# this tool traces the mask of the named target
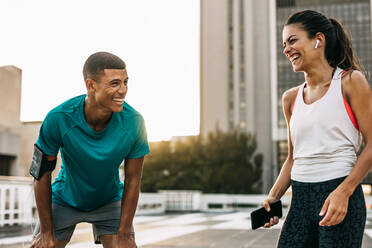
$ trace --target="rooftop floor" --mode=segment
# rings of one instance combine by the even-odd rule
[[[267,248],[275,247],[276,242],[283,222],[281,220],[278,225],[271,229],[259,229],[252,232],[249,217],[249,212],[235,212],[233,213],[198,213],[176,214],[170,214],[154,216],[136,216],[134,223],[137,245],[142,248],[205,248],[210,247],[219,248],[232,247]],[[99,248],[103,246],[94,244],[91,225],[87,223],[81,223],[77,227],[68,248]],[[28,234],[23,230],[22,236],[10,237],[0,239],[0,247],[9,248],[17,248],[28,247],[30,237],[31,228],[28,228]],[[368,218],[362,248],[372,247],[372,218]]]

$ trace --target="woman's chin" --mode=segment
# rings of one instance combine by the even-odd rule
[[[292,65],[293,72],[298,72],[302,71],[300,67],[297,65]]]

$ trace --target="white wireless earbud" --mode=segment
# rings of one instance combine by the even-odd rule
[[[319,38],[316,42],[315,48],[319,48],[318,47],[320,41]]]

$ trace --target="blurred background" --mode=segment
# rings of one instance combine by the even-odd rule
[[[33,148],[42,121],[48,111],[69,98],[86,93],[81,71],[84,62],[89,55],[98,51],[108,51],[120,56],[127,64],[129,78],[129,90],[126,101],[143,115],[146,123],[151,152],[146,158],[142,183],[142,191],[135,221],[138,244],[144,247],[274,247],[280,225],[276,229],[251,231],[249,216],[251,210],[260,205],[273,184],[287,155],[287,131],[282,111],[281,96],[285,90],[302,83],[304,78],[302,73],[294,73],[290,64],[282,53],[282,27],[289,15],[299,10],[313,9],[340,20],[351,35],[354,50],[367,73],[372,71],[371,0],[189,0],[85,1],[1,0],[0,5],[0,20],[2,24],[0,49],[0,247],[22,247],[29,242],[31,231],[37,217],[32,188],[32,180],[27,172],[32,159]],[[75,232],[71,247],[94,247],[89,224],[82,224]],[[372,173],[362,182],[366,197],[369,219],[372,219],[372,200],[371,195]],[[372,247],[372,224],[368,219],[363,247]],[[290,189],[282,200],[286,208],[290,202]]]

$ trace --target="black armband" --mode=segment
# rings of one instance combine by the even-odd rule
[[[35,144],[34,147],[34,152],[32,161],[29,172],[36,180],[40,180],[44,173],[48,171],[52,171],[55,169],[56,165],[56,159],[51,161],[48,161],[47,157],[39,147]]]

